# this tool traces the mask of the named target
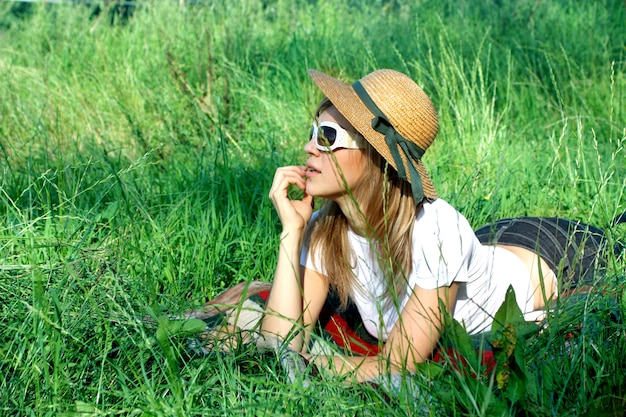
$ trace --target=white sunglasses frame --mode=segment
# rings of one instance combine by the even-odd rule
[[[336,123],[329,121],[322,122],[317,125],[315,120],[312,125],[311,134],[311,139],[315,140],[315,144],[317,149],[323,152],[330,152],[339,149],[364,149],[363,140],[358,133],[348,131],[344,129]],[[336,131],[336,137],[334,143],[328,146],[319,143],[319,132],[324,127],[330,127]]]

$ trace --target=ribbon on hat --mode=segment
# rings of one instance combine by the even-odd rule
[[[424,197],[424,192],[421,178],[416,167],[418,162],[424,154],[425,150],[402,136],[391,124],[388,119],[373,101],[359,81],[356,81],[352,86],[359,97],[366,106],[374,115],[371,124],[374,130],[384,135],[385,140],[397,167],[399,178],[409,181],[398,147],[403,150],[406,159],[410,174],[410,182],[413,196],[416,204],[422,201]]]

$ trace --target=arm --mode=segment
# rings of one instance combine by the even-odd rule
[[[303,200],[290,200],[287,193],[288,186],[293,185],[305,190],[304,167],[283,167],[277,170],[270,193],[270,197],[277,211],[283,227],[273,285],[266,306],[266,310],[261,327],[261,334],[265,336],[276,337],[280,340],[289,340],[289,348],[300,352],[305,344],[305,338],[298,325],[312,326],[318,317],[328,290],[327,280],[320,275],[300,268],[299,263],[306,226],[312,215],[313,198],[305,193]],[[294,329],[297,333],[293,334]]]
[[[301,349],[297,351],[307,352],[311,333],[319,318],[320,313],[328,296],[329,286],[329,281],[326,277],[316,272],[303,267],[301,268],[303,276],[303,305],[304,313],[303,317],[304,333],[304,343]]]
[[[440,311],[439,298],[443,301],[446,311],[451,311],[454,305],[458,284],[453,284],[449,287],[442,287],[432,290],[425,290],[416,286],[391,333],[382,351],[376,356],[363,357],[357,356],[348,356],[334,357],[332,363],[336,372],[343,375],[354,371],[358,381],[363,381],[389,372],[396,373],[405,370],[412,372],[416,372],[416,364],[423,362],[430,357],[440,337],[444,321],[444,313]],[[319,367],[328,367],[331,363],[330,358],[321,356],[313,359]]]
[[[458,289],[458,284],[454,283],[449,287],[441,287],[431,290],[425,290],[416,285],[398,321],[392,330],[381,354],[384,359],[388,358],[392,370],[406,369],[410,372],[415,372],[417,363],[423,362],[429,358],[438,343],[445,320],[444,314],[450,314],[454,306]],[[440,300],[446,310],[441,312]]]

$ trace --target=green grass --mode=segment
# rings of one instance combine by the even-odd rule
[[[439,1],[239,0],[183,6],[162,2],[139,6],[129,18],[103,8],[98,15],[91,6],[0,2],[0,370],[0,414],[5,415],[320,415],[623,415],[626,404],[624,259],[612,259],[604,291],[562,306],[542,334],[529,337],[524,352],[528,388],[519,399],[493,387],[491,380],[445,371],[430,384],[420,383],[419,400],[410,389],[389,405],[369,386],[347,387],[338,377],[317,381],[309,391],[286,383],[275,358],[247,350],[221,357],[171,361],[155,341],[155,328],[144,323],[141,317],[196,307],[236,281],[272,278],[279,231],[278,220],[267,197],[274,170],[281,165],[301,162],[311,114],[321,95],[307,78],[306,68],[315,68],[351,81],[377,68],[387,67],[406,72],[425,88],[439,110],[440,134],[424,159],[440,195],[461,210],[475,227],[497,218],[523,215],[566,216],[603,226],[625,209],[626,182],[626,11],[623,1]],[[624,226],[608,230],[611,240],[625,237]],[[184,340],[171,339],[175,359]]]

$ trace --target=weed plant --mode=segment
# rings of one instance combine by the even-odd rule
[[[321,98],[305,71],[314,67],[350,82],[379,67],[395,68],[412,76],[432,98],[440,114],[440,134],[424,160],[440,195],[459,209],[476,228],[495,219],[522,215],[563,216],[606,227],[611,243],[625,237],[624,226],[609,227],[610,220],[625,209],[626,182],[626,8],[623,1],[471,1],[209,0],[195,3],[145,2],[125,9],[77,2],[59,4],[0,2],[0,400],[1,415],[47,416],[130,415],[155,416],[237,415],[427,415],[515,416],[623,415],[626,407],[625,260],[613,255],[607,273],[590,293],[561,300],[542,332],[523,333],[523,325],[515,321],[516,336],[499,332],[515,353],[501,362],[512,368],[509,389],[479,369],[473,349],[466,349],[468,370],[474,363],[479,373],[442,368],[386,401],[383,393],[368,386],[350,386],[338,378],[315,380],[309,389],[287,383],[275,357],[246,349],[198,360],[183,355],[181,338],[172,338],[168,353],[155,342],[155,329],[142,318],[196,307],[232,284],[245,280],[272,278],[280,227],[266,194],[277,166],[302,163],[312,111]],[[468,340],[461,331],[451,342],[462,351]]]

